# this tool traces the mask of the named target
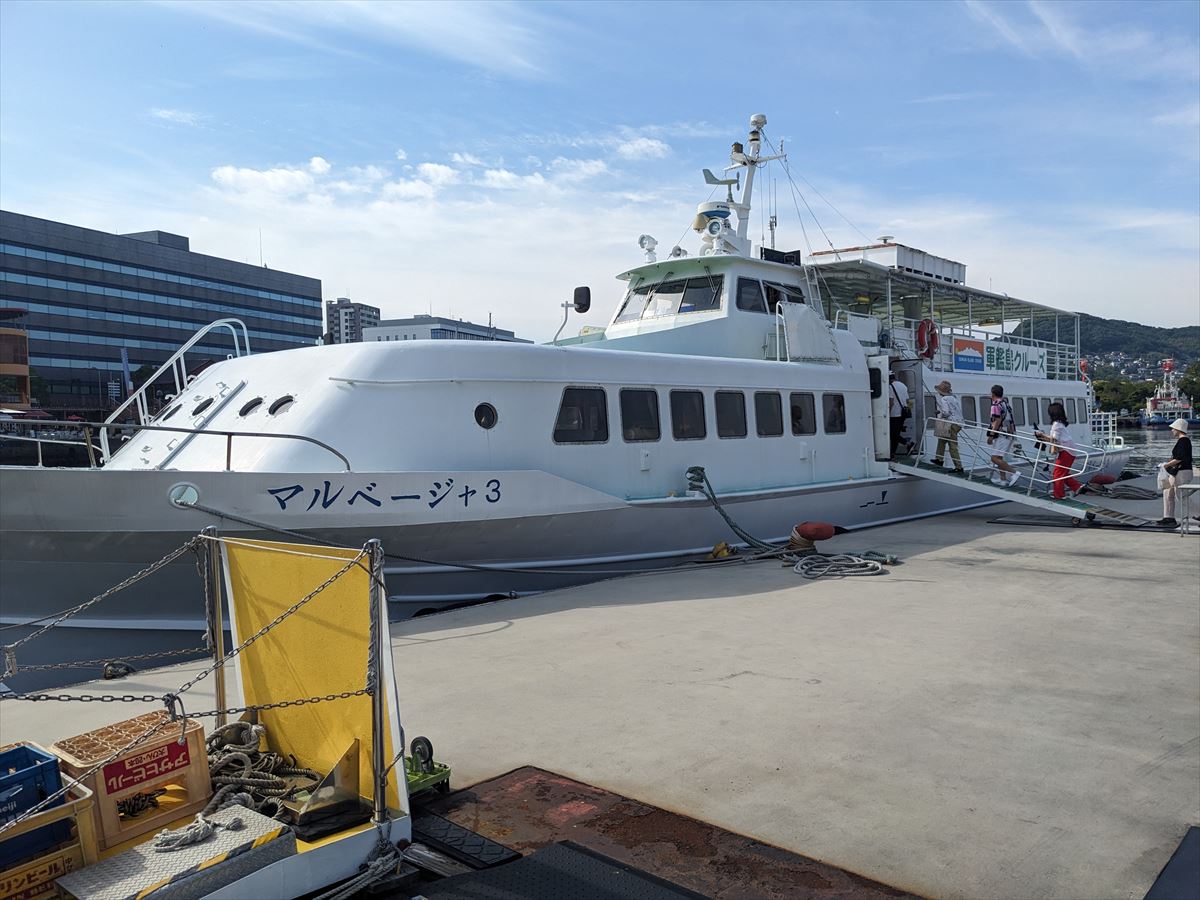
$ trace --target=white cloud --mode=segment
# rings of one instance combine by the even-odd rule
[[[199,125],[203,117],[198,113],[168,108],[153,108],[149,110],[149,115],[157,119],[175,124],[194,126]]]
[[[603,160],[597,159],[570,159],[562,157],[558,157],[549,164],[549,169],[555,182],[566,183],[583,181],[608,172],[607,164]]]
[[[309,171],[315,175],[324,175],[328,173],[332,167],[330,163],[320,156],[315,156],[310,159],[308,166]]]
[[[466,166],[481,167],[485,165],[484,161],[472,154],[456,152],[452,154],[451,159],[455,164]]]
[[[417,166],[418,177],[436,187],[440,187],[457,182],[461,174],[449,166],[437,163],[422,163]]]
[[[382,198],[389,200],[431,199],[436,195],[437,191],[433,185],[425,181],[416,179],[387,182],[382,189]]]
[[[619,143],[616,148],[616,153],[626,159],[663,158],[669,155],[671,151],[670,145],[656,138],[639,137]]]
[[[1172,126],[1181,126],[1193,129],[1200,125],[1200,103],[1195,103],[1170,112],[1160,114],[1152,117],[1150,121],[1154,124]]]
[[[396,160],[402,161],[407,160],[408,156],[406,152],[403,148],[398,148],[395,153]]]
[[[174,8],[220,20],[226,24],[332,54],[361,57],[364,41],[411,48],[480,68],[506,78],[537,77],[556,42],[549,32],[560,25],[536,6],[501,0],[485,3],[462,0],[410,0],[400,3],[322,0],[283,4],[273,0],[193,0],[170,4]]]
[[[286,167],[279,167],[263,170],[225,165],[212,170],[212,178],[222,187],[236,192],[287,195],[301,194],[310,190],[315,183],[311,173],[302,169]]]
[[[481,182],[483,186],[502,190],[509,189],[532,188],[542,187],[546,185],[546,179],[539,173],[534,173],[530,175],[522,176],[505,169],[494,169],[485,171]]]

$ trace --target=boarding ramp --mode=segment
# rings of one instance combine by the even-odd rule
[[[1054,482],[1073,478],[1085,484],[1109,465],[1112,449],[1105,447],[1079,446],[1073,463],[1066,473],[1055,478],[1053,472],[1057,452],[1049,445],[1037,439],[1031,430],[1018,430],[1014,436],[1014,446],[1005,459],[1018,471],[1019,479],[1011,486],[993,481],[1000,471],[989,461],[994,448],[986,442],[991,429],[986,425],[964,424],[958,435],[959,452],[963,463],[963,473],[956,472],[948,451],[940,466],[932,462],[938,441],[933,432],[935,417],[925,420],[923,445],[913,455],[892,460],[890,467],[895,473],[915,476],[931,481],[962,487],[1003,500],[1010,501],[1080,520],[1102,519],[1132,527],[1151,525],[1151,520],[1076,498],[1053,499]]]

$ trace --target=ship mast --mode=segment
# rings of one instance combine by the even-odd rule
[[[703,247],[700,255],[750,254],[750,244],[748,235],[755,171],[770,161],[786,158],[784,153],[767,156],[761,156],[762,130],[768,120],[764,114],[754,114],[750,120],[750,132],[745,146],[740,142],[733,143],[730,155],[731,165],[726,167],[725,172],[746,169],[745,182],[739,201],[733,197],[734,186],[739,184],[741,177],[718,179],[710,170],[704,169],[706,183],[727,188],[727,195],[724,201],[700,203],[692,228],[701,234]],[[728,219],[731,212],[737,215],[736,229],[730,227]]]

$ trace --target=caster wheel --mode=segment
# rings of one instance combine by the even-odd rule
[[[1071,517],[1071,523],[1073,527],[1079,527],[1083,524],[1083,520],[1077,517]]]
[[[426,737],[414,737],[408,747],[408,753],[416,762],[418,770],[428,775],[433,771],[433,742]]]

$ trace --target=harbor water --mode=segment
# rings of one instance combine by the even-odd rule
[[[1176,438],[1170,430],[1136,429],[1119,429],[1118,434],[1122,436],[1126,445],[1132,449],[1127,469],[1138,475],[1154,474],[1158,465],[1168,460]]]

